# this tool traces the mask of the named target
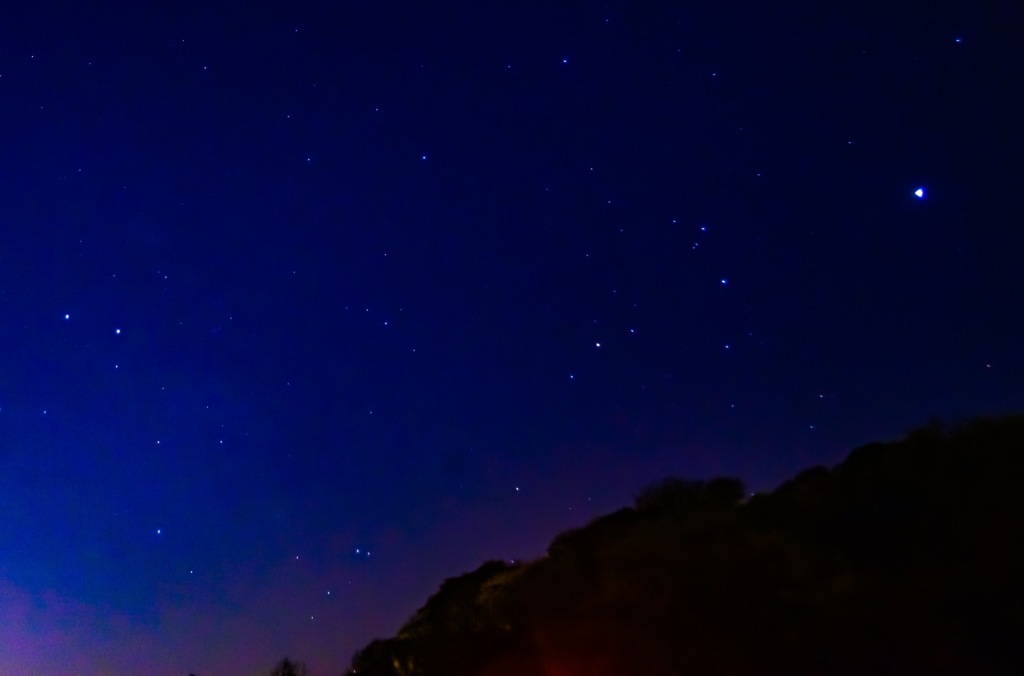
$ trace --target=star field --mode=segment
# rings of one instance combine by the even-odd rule
[[[340,673],[357,647],[396,630],[441,582],[486,560],[537,558],[555,534],[626,504],[645,484],[666,476],[740,476],[751,491],[769,489],[804,466],[836,463],[856,444],[893,437],[928,421],[1021,410],[1023,277],[1020,205],[1021,9],[1005,5],[920,12],[908,6],[677,7],[674,3],[353,6],[314,2],[274,6],[30,6],[0,10],[0,118],[3,122],[0,271],[0,607],[2,668],[24,673],[230,674],[267,672],[285,654],[306,661],[315,674]]]

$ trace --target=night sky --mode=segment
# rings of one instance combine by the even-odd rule
[[[834,464],[858,444],[897,437],[926,422],[1024,410],[1024,172],[1022,8],[1016,2],[962,3],[959,11],[888,3],[611,3],[5,3],[0,18],[0,671],[23,674],[243,674],[264,672],[285,655],[306,661],[314,674],[338,674],[369,639],[392,634],[442,581],[492,559],[535,559],[555,534],[622,506],[647,484],[663,477],[739,476],[753,490],[768,490],[809,464]]]

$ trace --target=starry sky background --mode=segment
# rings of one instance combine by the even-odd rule
[[[262,672],[286,654],[306,661],[315,674],[339,673],[362,644],[393,632],[447,578],[493,558],[536,558],[556,533],[629,503],[640,487],[663,476],[740,476],[752,490],[770,489],[806,465],[837,462],[856,444],[895,437],[930,420],[1017,411],[1024,407],[1022,177],[1022,11],[1018,2],[960,3],[959,9],[896,3],[613,3],[17,3],[0,10],[0,668],[23,674],[237,674]]]

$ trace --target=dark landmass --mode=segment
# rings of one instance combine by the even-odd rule
[[[936,427],[918,430],[899,442],[870,444],[855,450],[836,468],[812,467],[768,494],[747,495],[740,480],[723,478],[705,482],[668,479],[639,493],[634,505],[557,536],[542,559],[521,566],[494,560],[467,574],[447,580],[393,638],[374,641],[356,654],[349,673],[364,676],[585,676],[684,674],[979,674],[1024,673],[1024,653],[1016,642],[1024,633],[1024,506],[1019,485],[1024,475],[1024,416],[992,420],[978,420],[949,431]]]

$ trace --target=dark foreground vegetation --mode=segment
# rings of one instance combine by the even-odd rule
[[[876,443],[854,450],[840,466],[809,468],[771,493],[749,497],[734,478],[697,482],[669,479],[638,494],[635,504],[554,538],[546,557],[523,566],[489,561],[473,572],[448,580],[393,638],[374,641],[355,655],[350,673],[362,676],[586,676],[688,674],[1024,674],[1024,584],[1024,503],[1020,485],[1024,477],[1024,417],[976,421],[953,431],[923,429],[896,443]]]

